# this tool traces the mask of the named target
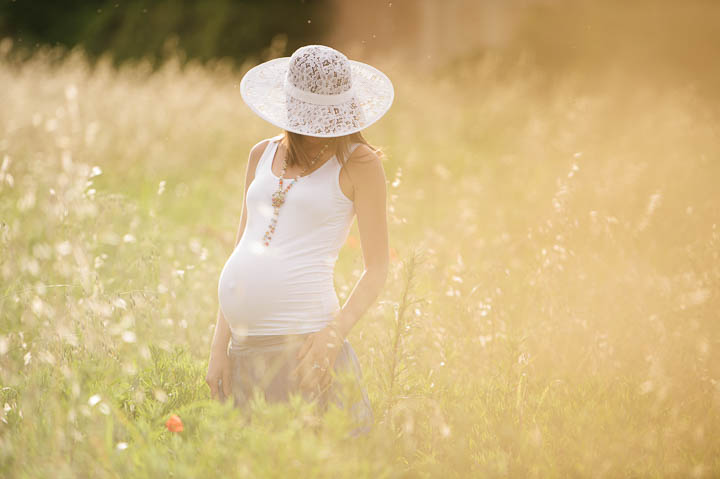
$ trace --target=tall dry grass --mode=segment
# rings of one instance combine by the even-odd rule
[[[323,427],[310,434],[305,404],[254,404],[250,426],[233,409],[211,401],[203,379],[217,305],[217,278],[232,245],[240,214],[245,162],[251,145],[278,132],[243,106],[237,89],[241,75],[222,63],[182,66],[171,60],[154,73],[143,61],[116,69],[106,60],[91,69],[82,54],[43,50],[21,64],[11,58],[7,41],[0,45],[0,405],[0,471],[7,477],[199,476],[214,473],[243,477],[328,476],[405,477],[714,476],[719,473],[720,236],[717,185],[720,173],[717,113],[691,90],[656,90],[616,75],[589,85],[578,75],[553,84],[527,64],[500,75],[491,58],[419,78],[396,66],[389,71],[398,95],[390,113],[365,133],[372,143],[385,147],[393,266],[386,289],[351,334],[379,422],[367,438],[346,442],[346,416],[331,410]],[[363,268],[355,224],[336,268],[336,287],[343,302]],[[183,433],[172,435],[162,425],[170,413],[178,413],[186,424]]]

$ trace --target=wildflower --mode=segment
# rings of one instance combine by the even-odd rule
[[[168,430],[172,432],[183,432],[183,424],[179,416],[173,413],[166,422],[165,424]]]

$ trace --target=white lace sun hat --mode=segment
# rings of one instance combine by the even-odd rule
[[[307,45],[296,50],[291,56],[274,59],[255,66],[246,72],[241,81],[240,90],[243,99],[253,112],[272,124],[285,130],[305,135],[320,137],[337,137],[360,131],[380,119],[389,109],[394,98],[394,90],[391,82],[385,74],[370,65],[349,59],[339,51],[323,45]]]

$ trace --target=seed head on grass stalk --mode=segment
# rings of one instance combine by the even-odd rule
[[[416,282],[419,267],[424,261],[423,255],[414,249],[409,256],[402,261],[402,268],[404,281],[400,301],[392,303],[394,310],[394,327],[391,331],[390,348],[388,354],[388,369],[386,377],[387,391],[387,401],[386,414],[391,410],[397,400],[396,391],[408,354],[404,347],[403,341],[408,323],[407,311],[413,305],[423,301],[422,297],[416,299],[412,293]]]

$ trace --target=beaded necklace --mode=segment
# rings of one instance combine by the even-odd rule
[[[278,190],[272,194],[272,205],[274,209],[273,216],[263,238],[264,245],[268,247],[275,230],[280,207],[285,203],[285,197],[287,193],[293,185],[302,175],[308,169],[307,165],[289,184],[283,191],[283,182],[287,164],[287,156],[283,160],[282,172],[279,178],[278,186]],[[311,162],[309,166],[313,166],[317,160],[329,145],[326,143],[320,151]]]

